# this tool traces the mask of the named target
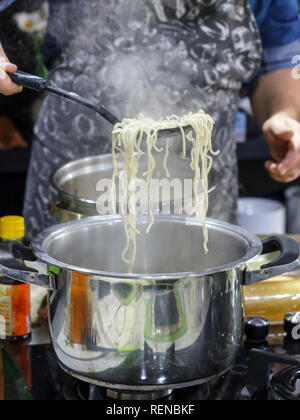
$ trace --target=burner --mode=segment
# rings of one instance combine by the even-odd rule
[[[280,371],[274,375],[271,381],[271,398],[274,400],[300,400],[300,368],[291,368]]]
[[[146,401],[159,400],[163,399],[166,400],[170,400],[172,397],[173,390],[168,390],[148,392],[143,393],[126,391],[112,390],[100,387],[75,379],[67,376],[63,388],[63,396],[65,400],[79,400],[83,401],[94,400],[109,400],[109,399],[133,401]]]
[[[63,399],[70,401],[80,401],[99,400],[99,401],[108,399],[107,396],[107,390],[103,388],[92,385],[87,382],[85,382],[78,380],[66,375],[63,386]]]
[[[137,393],[127,392],[127,393],[123,391],[111,390],[107,389],[107,397],[111,399],[121,400],[128,401],[151,401],[163,399],[171,399],[171,394],[172,396],[173,390],[172,389],[168,390],[157,391],[142,393]]]
[[[81,381],[70,376],[66,376],[63,387],[63,399],[71,401],[77,400],[80,401],[97,400],[101,401],[105,400],[136,401],[152,401],[159,400],[164,401],[187,400],[207,400],[209,396],[209,390],[208,385],[203,385],[180,389],[172,390],[171,389],[167,390],[148,392],[147,393],[118,390],[112,390],[100,387]]]

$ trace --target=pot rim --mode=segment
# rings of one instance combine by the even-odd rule
[[[189,272],[156,274],[120,273],[93,270],[64,263],[48,255],[45,249],[52,236],[57,237],[64,232],[65,229],[73,225],[77,227],[110,222],[111,223],[116,222],[123,223],[123,217],[119,215],[109,215],[107,216],[95,216],[75,221],[68,222],[50,227],[38,235],[32,242],[32,248],[35,255],[39,260],[51,266],[82,274],[101,277],[102,279],[107,278],[121,280],[144,280],[163,281],[185,279],[205,276],[215,274],[237,268],[243,266],[251,260],[261,254],[263,247],[260,239],[246,230],[237,226],[221,221],[211,219],[207,219],[207,225],[219,229],[225,230],[233,234],[241,239],[248,245],[246,253],[243,257],[225,265],[201,271]],[[171,215],[155,215],[155,221],[169,221],[181,223],[188,225],[202,226],[202,222],[193,217]],[[145,215],[136,216],[141,223],[150,222],[149,216]]]
[[[50,184],[55,190],[56,191],[61,195],[69,198],[73,200],[82,202],[84,203],[93,205],[96,204],[96,201],[75,195],[67,192],[62,189],[55,180],[56,177],[59,172],[73,166],[75,164],[80,162],[85,163],[83,162],[88,162],[92,160],[95,160],[100,157],[107,158],[113,155],[109,154],[104,154],[102,155],[82,158],[71,161],[66,164],[65,164],[55,171],[54,171],[50,177]]]
[[[65,164],[55,171],[50,177],[50,184],[55,191],[63,197],[67,197],[74,201],[79,202],[90,205],[96,205],[96,201],[72,194],[62,189],[58,184],[55,179],[59,172],[71,168],[75,165],[79,163],[92,162],[97,162],[100,160],[104,160],[110,158],[112,159],[112,154],[104,154],[102,155],[92,156],[84,158],[77,159]],[[212,168],[210,174],[212,178],[212,183],[208,190],[209,194],[213,193],[216,189],[217,185],[218,172]],[[181,159],[189,159],[183,157]],[[95,166],[95,164],[92,165]]]

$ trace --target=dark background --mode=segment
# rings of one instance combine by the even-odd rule
[[[9,214],[22,214],[22,210],[27,170],[29,164],[30,154],[30,148],[33,138],[33,128],[35,119],[33,109],[39,97],[36,93],[25,89],[22,94],[10,97],[5,97],[0,94],[0,115],[9,117],[15,126],[20,132],[28,144],[28,149],[22,149],[3,152],[0,152],[0,181],[1,189],[0,212],[0,217]],[[18,0],[15,4],[0,14],[0,37],[2,45],[10,60],[18,65],[19,69],[30,73],[34,73],[36,68],[36,59],[34,47],[32,40],[30,36],[20,31],[12,19],[13,14],[17,12],[24,11],[30,12],[40,5],[41,0]]]

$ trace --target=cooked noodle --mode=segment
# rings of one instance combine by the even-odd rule
[[[140,233],[137,228],[136,209],[136,185],[139,169],[139,162],[142,155],[147,154],[147,170],[143,175],[146,179],[148,187],[148,210],[151,221],[146,232],[149,233],[154,223],[154,217],[151,202],[151,190],[152,178],[155,166],[154,152],[160,153],[165,152],[163,164],[167,179],[170,175],[167,166],[169,151],[170,139],[166,139],[165,149],[157,146],[159,130],[179,128],[182,138],[183,157],[186,157],[187,142],[191,142],[191,168],[194,173],[193,186],[193,204],[191,214],[201,219],[203,225],[204,245],[205,252],[208,252],[208,232],[206,224],[206,216],[208,208],[208,175],[212,167],[213,159],[209,154],[214,156],[218,153],[213,151],[211,138],[214,122],[210,116],[201,111],[196,114],[189,114],[181,118],[173,116],[157,121],[140,115],[138,119],[125,119],[120,123],[116,124],[113,131],[112,147],[113,163],[114,167],[113,180],[113,186],[118,176],[119,180],[119,187],[122,191],[119,204],[121,213],[124,218],[125,229],[127,241],[122,257],[129,266],[129,272],[132,272],[136,256],[136,235]],[[198,194],[198,187],[200,180],[202,181],[203,195],[203,206],[201,206]],[[118,171],[118,161],[122,157],[124,161],[124,171]],[[115,193],[115,186],[112,191],[115,211],[116,210]],[[187,136],[184,129],[188,125],[191,129]],[[146,153],[141,150],[142,142],[146,147]],[[129,259],[127,255],[132,245],[132,253]]]

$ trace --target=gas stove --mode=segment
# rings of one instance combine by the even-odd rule
[[[245,340],[236,363],[229,372],[208,384],[175,390],[168,390],[144,394],[104,389],[91,384],[82,382],[66,374],[59,366],[48,335],[43,330],[43,340],[36,340],[36,331],[31,341],[23,344],[4,345],[0,346],[0,399],[5,400],[97,400],[114,402],[119,401],[151,401],[167,402],[188,401],[221,400],[300,400],[300,340],[295,340],[293,322],[299,326],[299,318],[289,314],[285,320],[285,326],[270,327],[268,320],[258,317],[246,319]]]

